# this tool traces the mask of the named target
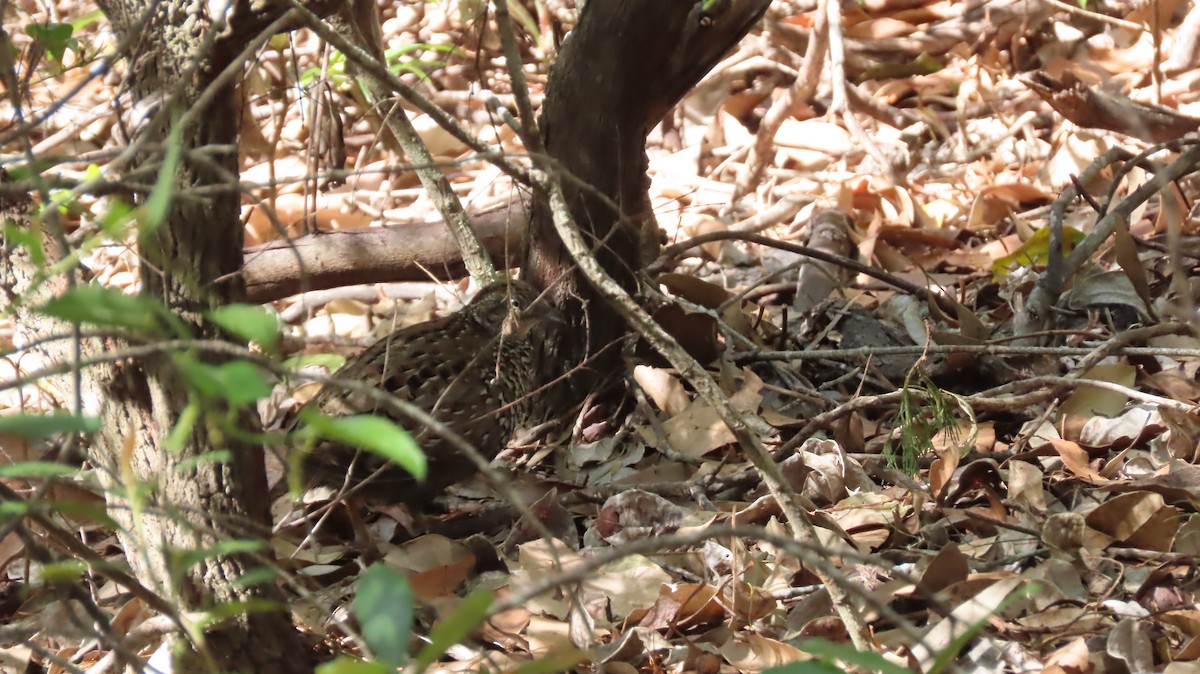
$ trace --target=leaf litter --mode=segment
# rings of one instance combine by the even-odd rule
[[[1199,108],[1189,64],[1152,80],[1156,46],[1145,9],[1110,2],[1102,15],[1045,4],[1016,20],[1010,3],[994,2],[987,22],[960,4],[877,2],[847,7],[843,70],[862,102],[849,106],[862,131],[850,128],[826,79],[813,99],[793,103],[761,152],[763,114],[786,93],[817,17],[785,2],[704,80],[649,138],[651,197],[669,243],[700,235],[757,233],[867,263],[886,278],[736,238],[714,239],[667,262],[657,280],[673,301],[656,318],[718,377],[733,406],[757,419],[753,431],[774,442],[786,478],[824,537],[817,551],[790,544],[778,512],[728,430],[673,372],[651,357],[631,360],[625,402],[588,409],[546,449],[509,452],[516,487],[552,540],[496,502],[493,488],[479,480],[454,489],[439,524],[469,526],[411,537],[422,525],[400,508],[376,508],[368,519],[335,505],[316,534],[306,514],[320,499],[275,502],[275,551],[311,593],[294,607],[299,622],[340,651],[358,648],[333,617],[349,601],[361,563],[379,560],[409,575],[428,622],[477,586],[495,590],[502,606],[444,669],[507,668],[566,649],[586,649],[608,671],[758,671],[821,651],[805,639],[846,640],[813,571],[821,558],[838,568],[877,649],[900,665],[929,672],[947,652],[980,671],[1180,671],[1200,654],[1193,559],[1200,550],[1200,429],[1194,308],[1195,222],[1187,213],[1195,184],[1186,180],[1142,203],[1069,280],[1056,330],[1012,335],[1051,256],[1052,203],[1074,179],[1096,200],[1114,205],[1154,178],[1139,167],[1114,184],[1111,170],[1082,180],[1092,161],[1114,146],[1136,153],[1152,142],[1177,139]],[[301,106],[271,98],[285,61],[271,52],[250,68],[243,178],[259,201],[245,203],[248,245],[307,230],[374,226],[435,217],[429,200],[376,139],[357,102],[343,96],[352,176],[346,185],[312,195]],[[469,55],[499,53],[450,2],[383,8],[385,39],[395,44],[456,44],[463,54],[428,49],[427,92],[486,140],[519,152],[516,136],[488,120],[469,83],[483,76],[503,95],[508,74],[490,63],[477,72]],[[392,329],[397,300],[422,300],[407,323],[453,307],[459,293],[429,285],[351,293],[297,313],[286,348],[351,353],[371,332]],[[82,155],[113,143],[105,101],[118,95],[109,81],[93,80],[70,107],[49,117],[38,148]],[[476,208],[514,198],[509,182],[433,127],[417,125],[438,156],[456,162],[455,187]],[[85,257],[100,282],[136,292],[138,257],[125,240]],[[12,535],[0,541],[5,586],[24,586],[38,573]],[[1079,245],[1100,216],[1076,199],[1061,222],[1070,246]],[[128,625],[151,616],[144,604],[106,593],[101,604]],[[30,91],[39,106],[82,78],[83,69],[69,70]],[[47,405],[39,393],[6,391],[5,412]],[[121,554],[101,525],[87,524],[94,550],[112,558]],[[318,64],[319,44],[298,34],[294,49],[305,66]],[[84,196],[72,222],[82,228],[103,203]],[[1184,40],[1184,27],[1172,19],[1161,35],[1165,45]],[[525,56],[544,69],[545,45],[530,42]],[[6,455],[31,453],[19,440],[0,437]],[[813,236],[836,213],[832,236]],[[1163,16],[1179,18],[1184,8],[1167,2]],[[53,597],[24,599],[22,614]],[[274,303],[282,315],[301,300]]]

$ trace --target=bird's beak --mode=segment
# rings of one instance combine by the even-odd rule
[[[556,308],[546,302],[539,301],[533,304],[525,313],[525,318],[538,321],[562,325],[567,323],[566,316]]]
[[[561,312],[547,303],[538,301],[518,315],[510,313],[504,324],[503,334],[524,339],[534,330],[541,326],[554,325],[562,325],[566,323],[566,318]]]

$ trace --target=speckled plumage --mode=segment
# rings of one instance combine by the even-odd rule
[[[534,306],[539,292],[524,283],[515,282],[490,285],[458,312],[397,331],[352,357],[334,376],[369,383],[423,409],[453,429],[487,457],[495,457],[533,408],[529,394],[537,382],[542,350],[549,329],[545,311]],[[409,430],[427,455],[429,467],[427,480],[419,484],[398,466],[388,465],[359,491],[377,501],[412,503],[426,502],[475,472],[474,465],[433,432],[420,428],[370,397],[330,386],[323,389],[307,404],[332,417],[365,414],[386,415]],[[382,460],[344,445],[320,443],[306,461],[306,472],[322,483],[337,487],[358,484],[382,466]]]

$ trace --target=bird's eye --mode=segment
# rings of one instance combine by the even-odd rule
[[[510,301],[510,306],[514,309],[521,309],[521,303],[519,299],[515,297],[511,297],[509,301]]]

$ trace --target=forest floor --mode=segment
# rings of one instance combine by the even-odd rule
[[[337,652],[358,648],[336,616],[366,564],[379,559],[408,575],[427,616],[447,614],[465,591],[487,587],[503,606],[443,667],[448,671],[503,671],[576,647],[609,672],[753,672],[820,653],[847,636],[816,573],[835,574],[884,660],[856,660],[844,649],[832,656],[871,671],[939,671],[949,657],[966,671],[1196,672],[1200,635],[1195,557],[1200,551],[1200,342],[1197,338],[1195,180],[1155,180],[1189,144],[1179,138],[1200,126],[1199,63],[1186,62],[1185,4],[1167,1],[1136,8],[1108,2],[1093,11],[1058,3],[991,2],[973,10],[960,3],[870,1],[846,4],[832,53],[807,96],[803,52],[817,15],[782,2],[650,133],[650,198],[669,246],[702,234],[727,233],[698,247],[676,247],[657,269],[659,288],[674,299],[656,318],[717,376],[729,400],[773,450],[823,539],[817,548],[792,542],[776,505],[718,413],[652,353],[630,350],[624,395],[566,418],[535,446],[509,449],[500,458],[549,540],[480,478],[453,488],[426,523],[401,507],[371,507],[365,519],[343,505],[314,512],[327,492],[277,498],[274,549],[304,592],[295,619]],[[367,119],[341,57],[305,32],[260,52],[243,81],[242,178],[259,204],[246,199],[247,247],[280,238],[267,210],[293,234],[438,220],[434,206]],[[390,61],[402,76],[484,140],[520,156],[519,139],[488,111],[485,89],[505,98],[510,88],[493,22],[463,14],[473,3],[438,1],[381,7]],[[31,136],[33,155],[97,156],[118,145],[120,76],[92,79],[82,64],[112,37],[89,5],[54,10],[16,1],[1,18],[20,55],[31,54],[38,36],[18,26],[72,19],[75,40],[29,89],[34,109],[82,87]],[[274,302],[291,355],[322,355],[329,367],[383,333],[456,309],[471,288],[432,282],[361,286]],[[480,212],[522,197],[507,177],[422,117],[415,121],[469,211]],[[534,104],[574,10],[531,2],[523,40]],[[311,111],[327,95],[342,116],[349,177],[344,185],[315,187]],[[128,244],[89,250],[84,261],[101,283],[136,292],[138,256]],[[1028,309],[1053,273],[1067,291],[1051,296],[1053,323],[1030,323]],[[268,423],[314,391],[280,388],[260,406]],[[0,574],[20,578],[21,542],[0,541]],[[1056,219],[1066,246],[1087,251],[1082,260],[1052,255],[1051,225]],[[116,595],[100,605],[133,621],[149,612]],[[103,199],[84,198],[73,212],[82,222],[103,208]],[[104,531],[86,537],[103,555],[120,555]],[[0,404],[12,411],[45,402],[6,394]],[[98,160],[61,166],[63,175],[83,178]],[[1135,167],[1124,160],[1159,142],[1168,143]],[[1090,171],[1093,162],[1115,148],[1129,153]],[[285,466],[271,458],[271,480],[284,481]],[[7,160],[29,149],[14,143],[0,149]],[[29,615],[28,597],[3,611]],[[815,262],[796,245],[829,254]]]

